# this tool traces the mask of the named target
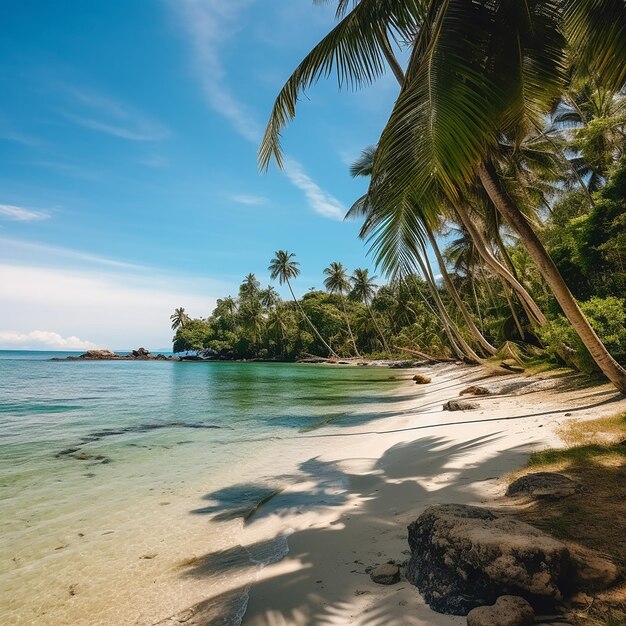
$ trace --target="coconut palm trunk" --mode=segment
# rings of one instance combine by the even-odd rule
[[[379,325],[373,310],[369,302],[365,302],[368,311],[376,329],[379,336],[380,336],[383,347],[387,354],[391,356],[391,352],[386,339]]]
[[[497,173],[491,163],[483,163],[479,169],[480,179],[495,206],[506,221],[515,229],[569,321],[601,371],[622,393],[626,393],[626,371],[610,354],[589,323],[562,277],[556,266],[524,215],[502,187]]]
[[[463,203],[458,203],[456,207],[457,214],[473,240],[477,251],[488,267],[504,280],[513,290],[517,294],[528,313],[530,319],[543,326],[547,321],[547,319],[532,297],[522,285],[515,278],[503,264],[499,262],[489,250],[487,245],[482,235],[470,217]]]
[[[455,323],[450,317],[442,300],[437,289],[432,270],[426,254],[424,252],[424,259],[421,254],[416,255],[416,260],[428,285],[437,308],[445,331],[451,345],[458,358],[462,360],[468,360],[476,363],[480,363],[480,358],[466,341]]]
[[[345,298],[343,294],[340,294],[341,303],[347,327],[355,353],[358,358],[361,358],[351,326],[345,302]]]
[[[475,324],[470,313],[460,297],[447,271],[446,265],[434,236],[431,230],[427,227],[426,233],[437,260],[444,282],[449,293],[462,315],[469,330],[473,338],[487,354],[493,355],[497,352],[496,348],[487,341]]]
[[[323,338],[317,329],[304,310],[301,304],[297,299],[294,293],[289,280],[285,279],[293,299],[303,316],[306,320],[316,336],[322,343],[326,348],[331,356],[335,358],[339,359],[339,357],[336,353],[331,347]]]

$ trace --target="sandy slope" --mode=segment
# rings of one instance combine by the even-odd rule
[[[288,532],[289,554],[284,560],[262,568],[249,592],[249,601],[243,626],[328,625],[396,626],[465,624],[465,619],[438,615],[426,607],[414,587],[405,582],[388,588],[372,583],[364,568],[391,560],[403,560],[407,557],[406,526],[427,506],[444,502],[485,503],[502,494],[504,486],[503,476],[522,465],[530,451],[560,444],[554,430],[567,419],[598,417],[626,410],[626,400],[608,385],[582,388],[583,377],[540,380],[510,376],[488,377],[483,368],[441,365],[419,370],[433,377],[431,385],[416,386],[409,380],[389,402],[374,409],[391,416],[347,428],[304,434],[303,449],[310,450],[311,439],[317,442],[315,456],[299,464],[306,476],[268,504],[262,516],[245,527],[240,541],[254,552],[266,540]],[[457,397],[461,388],[480,381],[498,394],[477,399],[481,408],[470,412],[443,412],[442,402]],[[315,494],[318,505],[306,505],[309,494]]]

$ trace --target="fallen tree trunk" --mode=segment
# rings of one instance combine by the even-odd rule
[[[428,361],[433,362],[454,362],[455,359],[444,357],[435,357],[419,351],[412,349],[402,347],[398,346],[393,346],[394,350],[402,351],[411,354],[418,356]]]

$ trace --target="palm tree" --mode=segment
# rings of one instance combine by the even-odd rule
[[[437,259],[446,289],[462,315],[469,331],[474,339],[487,355],[494,355],[497,349],[489,343],[475,324],[472,317],[450,278],[433,232],[438,220],[434,220],[428,211],[422,212],[415,204],[412,208],[413,218],[417,228],[411,235],[413,240],[409,254],[420,267],[438,307],[444,327],[452,326],[458,342],[464,347],[465,342],[459,331],[451,321],[448,314],[440,300],[434,280],[429,279],[432,273],[429,269],[424,237],[426,236]],[[360,237],[367,238],[369,234],[375,231],[378,224],[375,206],[366,194],[350,209],[346,217],[365,215],[365,223],[360,233]],[[390,246],[386,240],[374,240],[373,248],[382,253],[382,259],[393,259],[386,265],[395,271],[399,269],[399,265],[406,262],[397,258],[398,246],[405,247],[405,240],[402,235]],[[352,176],[366,176],[372,171],[375,155],[375,148],[371,146],[364,150],[359,158],[351,167]],[[478,355],[471,349],[464,352],[473,360],[478,360]]]
[[[262,305],[268,310],[272,309],[280,302],[280,298],[277,292],[274,287],[270,285],[267,288],[260,291],[260,300]]]
[[[576,155],[570,159],[578,174],[587,179],[587,187],[592,191],[597,191],[606,179],[611,164],[626,153],[626,94],[622,91],[616,93],[597,84],[592,76],[578,84],[572,85],[565,95],[553,118],[553,127],[568,139],[570,148],[576,149]]]
[[[254,273],[249,273],[244,279],[240,285],[239,294],[240,299],[250,299],[254,298],[259,294],[261,286]]]
[[[350,278],[352,286],[352,296],[356,299],[364,304],[367,308],[371,318],[382,341],[383,346],[386,352],[390,355],[390,350],[386,339],[378,323],[371,307],[371,303],[376,293],[377,286],[374,282],[377,276],[370,276],[368,269],[356,268]]]
[[[323,338],[306,313],[294,294],[290,280],[296,278],[300,273],[299,262],[294,260],[295,254],[284,250],[275,251],[275,256],[271,261],[269,267],[271,279],[278,279],[280,284],[286,283],[294,301],[305,319],[317,337],[326,348],[332,357],[340,358]]]
[[[344,315],[348,331],[357,357],[361,356],[359,353],[351,326],[346,307],[345,298],[346,293],[350,290],[350,283],[348,279],[346,270],[342,264],[338,262],[331,262],[329,266],[323,270],[326,277],[323,284],[329,293],[338,295],[341,302]]]
[[[517,203],[506,190],[493,158],[498,138],[522,124],[540,123],[541,116],[566,89],[568,52],[573,54],[577,73],[590,72],[604,88],[618,90],[626,79],[626,42],[620,25],[626,23],[626,3],[614,0],[564,0],[560,2],[509,0],[470,2],[463,0],[362,0],[352,3],[341,0],[337,13],[341,21],[302,61],[278,95],[259,152],[260,165],[265,168],[273,156],[281,166],[282,158],[279,142],[281,129],[294,115],[299,92],[336,67],[340,83],[367,84],[384,72],[383,59],[388,52],[389,32],[398,40],[411,42],[411,53],[401,90],[379,142],[368,194],[387,219],[410,219],[410,206],[417,198],[422,205],[437,205],[442,192],[452,203],[461,197],[466,186],[478,179],[502,217],[517,233],[569,321],[600,369],[622,392],[626,393],[626,371],[613,359],[589,323],[552,260]],[[385,237],[388,222],[381,221],[381,236]]]
[[[186,313],[184,307],[180,307],[175,309],[173,314],[170,317],[171,323],[171,329],[175,331],[179,328],[184,328],[186,324],[190,318]]]

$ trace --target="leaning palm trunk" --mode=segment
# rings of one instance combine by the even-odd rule
[[[488,266],[510,286],[524,304],[529,316],[529,319],[537,323],[541,326],[547,322],[547,319],[532,297],[521,284],[515,278],[502,263],[500,263],[490,251],[481,233],[472,220],[463,204],[459,203],[456,207],[457,214],[472,238],[478,253]]]
[[[349,318],[345,304],[345,299],[341,293],[340,296],[344,315],[346,322],[347,328],[353,345],[356,356],[360,358],[361,356],[358,350],[353,332],[350,323]]]
[[[423,259],[421,254],[416,255],[416,260],[423,274],[439,312],[439,316],[444,326],[444,329],[453,348],[458,358],[476,363],[480,363],[481,359],[466,341],[455,323],[450,317],[442,300],[438,292],[430,264],[427,255],[424,253]]]
[[[376,329],[381,339],[382,343],[384,349],[389,356],[391,353],[388,344],[384,335],[377,321],[373,311],[369,303],[370,302],[366,302],[366,306]]]
[[[501,186],[497,173],[491,163],[483,163],[479,170],[480,179],[496,208],[507,222],[514,227],[569,321],[601,371],[622,393],[626,393],[626,371],[610,354],[589,323],[545,248],[523,214]]]
[[[302,314],[317,337],[327,349],[329,353],[332,357],[339,358],[339,357],[336,353],[331,347],[323,338],[304,310],[302,306],[295,296],[289,280],[286,280],[287,284],[293,299],[296,304],[300,310]]]
[[[476,326],[471,315],[459,295],[449,275],[444,261],[435,238],[428,227],[425,230],[438,262],[443,279],[449,294],[452,298],[461,313],[470,332],[473,338],[487,354],[494,355],[497,351],[495,347],[490,344]]]
[[[468,278],[469,280],[475,307],[481,329],[480,331],[484,333],[484,323],[481,311],[477,293],[476,288],[475,281],[474,277],[470,275]]]
[[[514,321],[521,339],[524,340],[525,334],[519,319],[516,312],[509,294],[508,286],[504,280],[499,276],[502,286],[504,295],[507,301],[508,306],[510,310]]]

